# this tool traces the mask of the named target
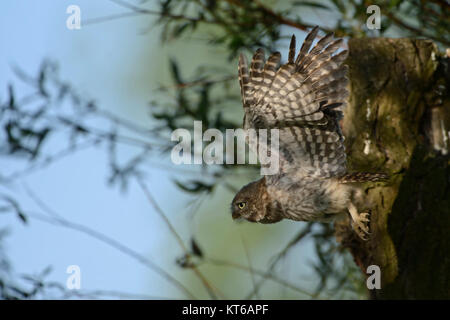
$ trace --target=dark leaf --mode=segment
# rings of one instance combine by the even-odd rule
[[[199,246],[193,237],[191,240],[191,249],[193,254],[199,257],[203,257],[203,253]]]
[[[181,189],[184,191],[191,193],[196,193],[205,192],[209,193],[213,190],[214,186],[214,184],[207,184],[201,181],[200,181],[195,180],[191,181],[186,184],[184,184],[178,181],[175,181],[176,185]]]

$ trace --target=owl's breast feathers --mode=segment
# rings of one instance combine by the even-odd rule
[[[328,219],[329,216],[339,214],[345,212],[353,191],[353,186],[340,183],[338,179],[333,178],[329,179],[323,179],[305,178],[297,180],[291,178],[287,175],[280,175],[276,176],[267,176],[260,180],[265,181],[265,187],[262,191],[268,195],[264,197],[266,204],[265,217],[263,223],[277,222],[283,218],[300,221],[315,221]]]

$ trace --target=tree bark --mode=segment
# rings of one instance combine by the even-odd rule
[[[388,173],[391,177],[387,183],[367,183],[363,185],[367,200],[367,208],[371,209],[370,240],[365,242],[357,238],[346,222],[335,223],[337,241],[350,250],[357,264],[365,275],[368,266],[377,264],[381,269],[381,290],[370,290],[371,297],[375,299],[450,299],[450,175],[448,149],[450,139],[449,58],[439,55],[437,48],[431,41],[424,40],[379,38],[375,39],[353,39],[349,41],[349,56],[347,61],[351,83],[351,94],[350,103],[345,112],[343,127],[348,155],[349,171],[382,172]]]

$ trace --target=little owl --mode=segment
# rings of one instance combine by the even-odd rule
[[[290,219],[298,221],[327,221],[339,215],[350,213],[353,229],[364,240],[369,233],[369,213],[358,213],[355,199],[359,193],[355,183],[360,182],[381,180],[386,178],[385,174],[369,173],[348,173],[346,167],[346,156],[339,121],[343,115],[341,111],[347,102],[348,94],[347,66],[342,63],[346,59],[347,51],[337,52],[342,43],[342,39],[334,40],[333,33],[323,36],[311,50],[313,41],[317,35],[318,27],[315,27],[307,36],[296,58],[295,36],[292,36],[287,63],[278,67],[281,56],[279,52],[272,53],[265,63],[264,50],[258,49],[252,59],[249,71],[244,55],[240,55],[238,70],[244,111],[243,129],[279,129],[279,173],[272,175],[267,175],[243,187],[235,196],[231,206],[233,219],[242,218],[252,222],[274,223],[284,219]]]

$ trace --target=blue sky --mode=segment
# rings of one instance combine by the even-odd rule
[[[82,27],[80,31],[66,29],[67,5],[76,4],[81,8],[82,20],[122,12],[124,10],[105,1],[5,1],[0,4],[0,10],[4,13],[0,23],[0,38],[2,50],[0,50],[0,94],[4,99],[8,82],[20,85],[10,68],[15,65],[32,74],[36,73],[43,58],[50,58],[60,65],[61,78],[68,81],[81,92],[96,99],[98,103],[115,113],[142,124],[148,121],[146,105],[151,98],[151,86],[157,87],[157,83],[149,69],[158,70],[160,63],[151,48],[159,44],[157,32],[140,34],[139,28],[149,24],[139,17]],[[25,193],[24,185],[35,191],[37,195],[51,204],[52,208],[71,220],[107,234],[144,255],[155,251],[161,238],[159,234],[165,227],[149,206],[140,189],[133,184],[125,195],[106,185],[107,169],[106,152],[102,150],[88,149],[22,179],[13,186],[14,194],[18,194],[24,208],[35,210],[36,206]],[[66,267],[75,263],[81,267],[83,289],[107,289],[160,296],[164,296],[167,285],[161,278],[114,249],[78,232],[50,225],[32,218],[27,226],[21,224],[11,215],[1,215],[0,226],[7,226],[11,233],[5,244],[16,274],[36,274],[50,264],[54,268],[47,279],[65,283],[67,278]],[[166,179],[163,172],[153,170],[151,176],[160,182],[153,194],[163,202],[174,189],[170,180]],[[13,162],[2,168],[2,173],[7,174],[18,169]],[[146,69],[136,64],[144,55],[149,62]],[[168,289],[168,294],[173,295],[172,290]],[[62,136],[60,143],[64,143]],[[158,287],[156,291],[151,288]]]

